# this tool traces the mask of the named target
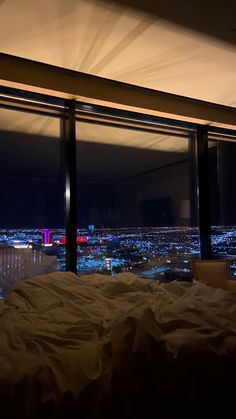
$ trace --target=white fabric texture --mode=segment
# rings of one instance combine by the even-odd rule
[[[151,417],[150,409],[157,403],[159,411],[171,409],[171,403],[167,404],[167,399],[178,403],[184,393],[188,400],[195,397],[196,392],[200,391],[206,377],[212,376],[211,384],[214,388],[214,397],[219,386],[226,383],[233,368],[225,366],[225,359],[235,359],[236,345],[236,300],[231,292],[199,284],[175,283],[160,285],[150,280],[141,279],[132,274],[125,273],[110,277],[97,274],[79,277],[67,271],[67,273],[53,273],[29,279],[15,287],[0,306],[0,401],[4,419],[13,418],[16,413],[18,418],[103,418],[133,417],[138,418]],[[76,408],[76,416],[68,411],[72,406]],[[220,370],[225,377],[223,381]],[[211,396],[207,394],[208,401]]]

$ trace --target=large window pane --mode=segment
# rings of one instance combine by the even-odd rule
[[[5,109],[0,109],[0,186],[1,194],[0,217],[0,287],[3,293],[7,292],[15,282],[31,276],[65,268],[65,248],[63,244],[64,230],[64,194],[61,159],[60,119]]]
[[[195,175],[189,149],[189,138],[176,137],[83,122],[77,122],[77,129],[78,230],[78,273],[105,272],[115,274],[123,270],[134,272],[144,277],[166,281],[177,279],[187,279],[192,276],[190,266],[191,258],[199,258],[199,244],[196,211]]]
[[[212,244],[213,258],[220,258],[229,259],[231,262],[231,269],[232,273],[236,278],[236,197],[234,192],[235,178],[236,139],[224,137],[213,140],[213,138],[210,133],[208,138],[212,137],[209,141],[208,153],[209,159],[209,176],[210,198],[211,222],[211,240]]]

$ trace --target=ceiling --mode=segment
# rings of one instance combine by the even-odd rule
[[[186,138],[172,137],[140,131],[82,122],[78,122],[76,126],[77,136],[77,153],[78,175],[82,180],[111,181],[121,179],[185,160],[188,156],[188,142]],[[1,126],[0,135],[0,173],[9,176],[21,176],[54,177],[60,175],[60,119],[16,111],[0,109],[0,122]]]
[[[77,140],[85,142],[98,143],[106,145],[115,145],[123,147],[127,147],[143,149],[153,151],[180,152],[178,153],[186,152],[187,148],[187,142],[186,138],[172,137],[165,135],[156,134],[121,128],[107,126],[87,123],[82,122],[78,122],[77,127]]]
[[[132,176],[182,161],[188,159],[188,140],[184,138],[170,137],[163,135],[105,126],[80,122],[77,126],[77,158],[79,174],[82,179],[100,179],[117,180]]]
[[[186,149],[185,143],[187,143],[186,138],[172,137],[170,138],[166,135],[143,132],[132,129],[119,128],[103,125],[78,121],[76,124],[77,140],[79,141],[109,145],[115,145],[123,147],[129,147],[156,151],[179,152],[184,152]],[[60,122],[59,118],[50,117],[8,109],[0,109],[0,136],[5,132],[10,131],[12,134],[15,133],[29,134],[36,139],[44,137],[60,138]]]
[[[231,1],[193,0],[187,2],[183,0],[159,0],[155,1],[123,0],[110,1],[106,0],[41,0],[32,4],[32,0],[0,0],[0,51],[7,53],[63,67],[163,91],[235,107],[236,103],[236,27],[235,23],[236,9],[236,2]]]
[[[236,107],[236,28],[235,24],[236,2],[204,0],[192,0],[188,3],[184,0],[158,0],[154,1],[124,0],[41,0],[32,4],[32,0],[0,0],[0,51],[46,63],[162,91],[230,106]],[[151,170],[186,159],[188,147],[186,139],[176,138],[85,123],[80,123],[77,128],[78,156],[81,177],[112,180]],[[22,160],[21,172],[29,175],[37,164],[37,153],[41,153],[42,174],[47,172],[46,147],[51,147],[49,154],[53,160],[52,140],[60,137],[60,129],[59,120],[47,117],[0,109],[0,140],[8,139],[9,159],[12,151],[10,144],[16,133],[25,135],[25,144],[31,151],[32,159],[27,170],[24,166],[24,152],[17,149]],[[54,151],[57,156],[57,168],[60,164],[58,151]],[[45,138],[45,148],[39,145]],[[33,141],[37,141],[34,146],[37,151],[34,155]]]
[[[236,44],[236,26],[235,21],[236,3],[230,0],[192,0],[188,2],[185,0],[158,0],[154,1],[146,0],[145,2],[142,0],[116,0],[116,3],[130,7],[136,10],[147,13],[151,16],[164,19],[213,37],[225,41],[234,45]],[[110,1],[103,0],[103,3],[107,3]]]

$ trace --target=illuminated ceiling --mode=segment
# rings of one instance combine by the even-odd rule
[[[88,142],[96,142],[108,145],[110,144],[119,145],[123,147],[129,147],[146,148],[152,150],[160,150],[165,149],[169,152],[169,147],[167,143],[167,135],[156,134],[145,132],[141,132],[137,130],[133,129],[118,128],[114,127],[88,123],[78,121],[76,126],[77,132],[77,140]],[[0,109],[0,126],[2,132],[7,131],[14,133],[21,133],[30,134],[36,138],[43,136],[56,138],[60,138],[60,123],[59,118],[50,117],[6,109]],[[177,143],[174,151],[181,152],[185,150],[182,139],[172,136]],[[172,151],[173,145],[170,151]]]
[[[169,137],[164,135],[81,122],[77,124],[77,152],[78,174],[84,180],[116,180],[182,161],[188,159],[188,142],[186,138]],[[58,140],[60,139],[60,123],[59,119],[15,111],[0,109],[0,122],[1,126],[0,137],[0,163],[1,171],[9,176],[16,174],[30,177],[34,172],[41,176],[55,176],[55,167],[57,167],[57,173],[60,173],[60,149]]]
[[[236,56],[234,23],[236,12],[227,7],[227,0],[220,10],[212,0],[193,0],[189,2],[183,1],[159,0],[155,1],[123,0],[112,1],[106,0],[41,0],[37,2],[30,0],[0,0],[0,50],[3,52],[46,63],[162,91],[225,105],[236,107]],[[82,173],[89,177],[87,162],[88,158],[96,176],[101,179],[104,175],[108,178],[117,178],[121,174],[131,175],[185,159],[187,151],[187,139],[171,138],[160,135],[81,123],[78,127],[77,137],[80,141],[79,159]],[[59,121],[56,119],[0,109],[0,137],[3,138],[5,132],[30,134],[32,141],[47,138],[59,138]],[[135,6],[129,8],[127,4]]]
[[[102,179],[106,178],[111,180],[120,179],[142,173],[179,162],[188,159],[188,142],[187,138],[179,138],[145,132],[138,131],[91,124],[87,123],[78,123],[77,132],[79,142],[77,148],[78,155],[77,159],[80,176],[84,179],[88,179],[92,176],[96,175],[96,179]]]
[[[187,148],[187,142],[185,138],[174,137],[170,138],[165,135],[156,134],[145,132],[88,123],[82,122],[78,122],[76,126],[77,130],[77,140],[85,142],[105,144],[106,145],[115,145],[123,147],[128,147],[160,151],[164,150],[168,152],[186,152]],[[49,117],[5,109],[0,109],[0,116],[1,132],[8,131],[15,133],[23,133],[32,135],[32,138],[38,139],[43,136],[47,137],[60,138],[60,121],[56,118]]]
[[[200,1],[193,0],[189,2],[161,0],[155,2],[123,1],[73,0],[43,0],[32,2],[32,0],[0,0],[0,51],[7,53],[108,78],[185,96],[236,107],[236,56],[234,42],[236,38],[234,6],[228,6],[226,0],[222,6],[222,11],[212,0]],[[124,4],[141,5],[135,9]],[[202,4],[202,10],[198,8],[197,4]],[[143,9],[153,14],[144,13]]]

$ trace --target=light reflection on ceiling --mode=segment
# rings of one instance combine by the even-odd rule
[[[76,126],[77,130],[77,154],[78,176],[83,180],[112,181],[157,169],[165,166],[183,162],[188,158],[188,138],[179,138],[128,129],[99,125],[92,123],[78,122]],[[2,155],[1,170],[12,173],[33,173],[37,170],[45,175],[53,168],[60,165],[60,148],[58,139],[60,139],[60,122],[58,118],[49,117],[16,111],[0,109],[0,145],[2,149]],[[12,147],[15,147],[15,151],[12,155]]]
[[[5,0],[0,3],[0,51],[7,53],[108,78],[185,96],[231,106],[236,106],[236,56],[235,49],[232,43],[227,43],[220,40],[160,18],[152,16],[113,1],[87,0],[41,0],[32,4],[32,0]]]
[[[134,130],[113,127],[81,122],[76,123],[77,131],[77,140],[90,143],[96,143],[123,147],[127,147],[159,151],[182,153],[187,151],[187,143],[186,138],[169,137],[165,135],[156,134]],[[32,139],[38,140],[44,137],[49,137],[60,138],[60,121],[56,118],[49,117],[16,111],[0,109],[0,128],[1,126],[0,137],[2,136],[1,131],[11,131],[13,136],[16,133],[32,134]]]

